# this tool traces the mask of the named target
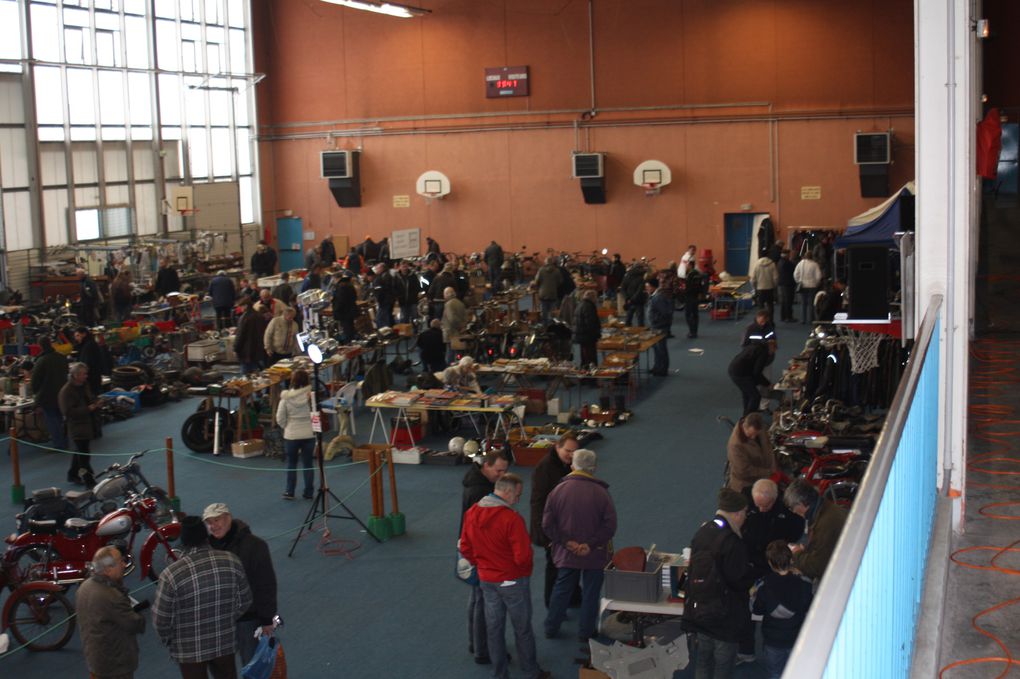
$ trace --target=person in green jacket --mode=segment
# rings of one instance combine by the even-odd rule
[[[145,631],[145,618],[135,609],[142,606],[133,604],[122,582],[126,566],[121,552],[115,546],[106,546],[97,550],[92,560],[94,574],[82,583],[78,590],[75,603],[78,627],[87,668],[95,679],[131,679],[138,666],[139,652],[137,636]]]
[[[67,358],[54,350],[48,338],[43,338],[38,341],[42,348],[42,353],[33,368],[30,385],[37,410],[41,412],[46,424],[52,447],[65,451],[68,447],[63,418],[58,401],[59,392],[67,381],[68,363]]]

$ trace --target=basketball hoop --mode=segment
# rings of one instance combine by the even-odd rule
[[[838,334],[843,337],[851,358],[851,373],[856,374],[863,374],[879,366],[878,355],[878,349],[885,334],[881,333],[854,330],[845,326],[836,325]]]
[[[656,182],[650,182],[642,184],[643,188],[644,188],[646,197],[654,196],[659,194],[661,190],[660,184]]]
[[[441,192],[435,191],[428,191],[420,194],[425,199],[426,205],[431,205],[432,201],[437,198],[442,198]]]

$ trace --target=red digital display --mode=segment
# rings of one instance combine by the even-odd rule
[[[514,96],[529,96],[528,66],[513,66],[509,67],[485,68],[486,98],[498,98]]]

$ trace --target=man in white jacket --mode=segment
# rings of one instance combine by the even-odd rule
[[[776,290],[778,282],[778,273],[774,261],[766,255],[758,259],[751,274],[751,284],[755,291],[759,308],[766,310],[770,321],[772,320],[774,307]]]
[[[276,415],[277,424],[284,429],[284,442],[287,459],[286,487],[283,495],[284,499],[293,500],[295,491],[297,464],[300,457],[304,483],[303,498],[311,499],[314,494],[313,454],[315,446],[315,440],[311,422],[311,391],[308,372],[302,369],[295,369],[291,375],[291,388],[282,392]]]
[[[802,303],[802,310],[801,315],[802,323],[813,323],[814,317],[814,300],[821,282],[822,274],[818,263],[814,261],[812,254],[808,251],[804,253],[803,257],[794,270],[794,278],[800,292]]]

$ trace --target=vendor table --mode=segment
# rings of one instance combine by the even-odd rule
[[[633,641],[639,645],[643,645],[644,630],[648,627],[668,619],[682,616],[684,611],[684,603],[680,601],[669,601],[670,591],[664,590],[657,602],[639,602],[601,597],[597,620],[600,632],[605,613],[612,611],[631,614],[633,618]]]
[[[740,301],[750,297],[746,294],[741,294],[740,290],[749,282],[745,277],[721,282],[710,287],[709,292],[711,303],[711,309],[710,318],[715,319],[724,318],[730,320],[737,320],[740,315]]]
[[[8,431],[15,426],[15,421],[17,413],[22,412],[26,412],[35,408],[35,399],[19,400],[20,402],[8,404],[0,401],[0,413],[2,413],[4,418],[4,432]]]
[[[520,405],[516,400],[512,404],[492,406],[476,406],[423,404],[414,402],[406,404],[393,402],[387,399],[392,397],[392,392],[387,392],[371,397],[365,402],[366,406],[375,409],[372,427],[369,438],[369,443],[374,442],[376,429],[379,425],[387,443],[393,439],[382,414],[384,409],[396,410],[396,426],[405,426],[412,446],[415,444],[408,414],[415,412],[449,412],[495,416],[496,422],[493,434],[494,438],[501,432],[508,435],[512,420],[516,419],[522,433],[526,435],[520,416],[515,413],[515,408]],[[479,436],[483,435],[472,417],[472,422]]]
[[[553,397],[561,386],[568,386],[568,381],[573,380],[577,387],[578,403],[582,402],[581,394],[582,380],[586,379],[595,381],[603,395],[612,395],[613,388],[619,378],[632,375],[633,361],[625,364],[607,361],[599,368],[594,371],[584,370],[572,365],[567,366],[554,364],[545,365],[529,363],[525,360],[502,360],[492,364],[480,364],[478,370],[479,375],[498,375],[496,390],[507,390],[515,386],[521,389],[533,389],[532,378],[546,378],[550,381],[544,389],[547,401]],[[571,389],[567,389],[567,408],[573,403],[570,397]]]
[[[651,369],[651,358],[648,352],[655,345],[662,341],[666,341],[666,333],[651,334],[646,331],[640,331],[634,332],[629,330],[622,333],[617,333],[607,336],[603,333],[603,338],[596,345],[597,350],[603,354],[603,360],[608,352],[632,352],[639,355],[644,354],[645,358],[645,365],[642,370],[640,359],[635,364],[639,379],[643,373],[648,373]]]

